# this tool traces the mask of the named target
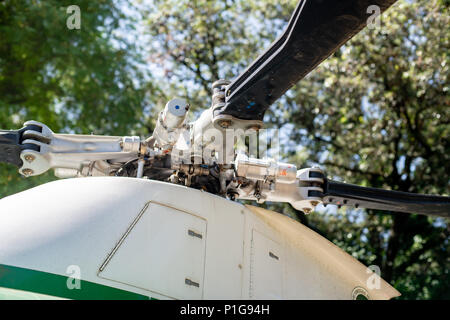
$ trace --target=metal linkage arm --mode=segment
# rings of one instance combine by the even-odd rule
[[[50,169],[55,169],[55,175],[59,177],[84,176],[87,175],[108,175],[114,167],[135,158],[139,156],[141,149],[141,145],[139,137],[125,137],[107,136],[64,134],[55,134],[44,124],[34,121],[29,121],[25,123],[25,130],[22,131],[19,145],[20,151],[20,163],[17,159],[17,149],[14,160],[20,167],[19,172],[25,176],[32,176],[41,174]]]
[[[235,167],[238,181],[243,180],[238,185],[236,198],[248,200],[279,202],[288,202],[296,209],[308,213],[312,211],[317,204],[321,203],[325,205],[332,204],[339,206],[352,206],[358,208],[378,209],[388,211],[412,213],[450,218],[450,197],[409,193],[365,187],[333,181],[326,178],[322,171],[317,168],[309,168],[298,170],[293,164],[279,163],[272,160],[262,160],[249,158],[240,154],[235,161]]]
[[[265,160],[249,158],[241,154],[236,158],[235,163],[236,172],[239,180],[241,177],[245,179],[237,190],[237,199],[250,200],[255,200],[260,203],[267,201],[272,202],[288,202],[296,209],[308,213],[312,211],[316,205],[322,202],[324,176],[322,172],[319,168],[307,168],[298,170],[294,164],[281,163],[270,160]]]

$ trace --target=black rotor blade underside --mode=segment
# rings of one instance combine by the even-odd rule
[[[380,13],[384,11],[397,0],[300,0],[293,14],[285,31],[270,47],[227,87],[226,100],[224,107],[215,111],[215,115],[222,114],[232,115],[237,118],[249,120],[263,120],[264,114],[268,107],[284,94],[288,90],[363,28],[375,11],[367,10],[372,5],[378,6]]]
[[[323,203],[356,207],[361,208],[375,209],[398,212],[414,213],[432,216],[437,216],[450,218],[450,197],[418,194],[388,190],[366,187],[343,183],[330,180],[326,180],[324,186]]]
[[[23,163],[20,157],[21,152],[25,149],[29,149],[34,150],[39,152],[40,148],[34,144],[22,144],[23,137],[23,133],[28,130],[33,130],[39,132],[42,130],[40,127],[33,125],[29,125],[19,130],[0,130],[0,163],[8,163],[16,166],[21,167]]]

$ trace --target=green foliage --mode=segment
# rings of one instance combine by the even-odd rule
[[[450,40],[447,27],[450,22],[448,7],[439,7],[438,1],[419,1],[411,3],[400,1],[381,18],[381,28],[366,29],[297,86],[285,107],[281,123],[294,120],[296,130],[290,135],[292,139],[308,146],[310,156],[308,163],[318,163],[326,167],[329,175],[340,177],[349,182],[410,192],[437,194],[449,194],[450,151],[449,72],[449,54]],[[380,266],[384,278],[403,292],[403,298],[444,298],[449,296],[449,236],[448,221],[398,213],[392,214],[369,212],[353,231],[353,222],[343,213],[336,216],[326,215],[315,223],[329,238],[367,264],[375,264]],[[330,224],[342,230],[335,230]]]
[[[450,170],[449,119],[449,22],[448,5],[435,1],[400,1],[381,18],[379,28],[365,30],[298,84],[266,114],[267,123],[289,133],[292,142],[285,145],[286,157],[301,166],[322,165],[330,177],[340,177],[350,183],[421,193],[449,194],[448,174]],[[200,1],[169,1],[153,1],[149,9],[147,30],[152,37],[151,52],[167,86],[166,94],[178,95],[185,90],[185,96],[198,107],[203,108],[209,104],[210,83],[219,78],[234,78],[282,31],[297,1]],[[307,217],[297,214],[289,205],[269,204],[268,206],[293,217],[298,218],[367,265],[377,264],[381,269],[382,276],[402,292],[402,298],[416,299],[449,298],[449,231],[447,221],[416,215],[358,211],[318,212]]]
[[[160,70],[162,86],[166,86],[165,93],[169,93],[187,98],[195,110],[203,109],[210,103],[211,89],[211,84],[218,79],[230,79],[236,76],[270,44],[276,32],[280,32],[282,27],[292,11],[296,1],[290,1],[290,5],[283,6],[274,1],[264,1],[260,2],[243,0],[212,1],[204,0],[155,0],[147,7],[143,7],[146,19],[147,31],[151,38],[149,45],[150,61],[155,69]],[[271,18],[261,23],[272,7],[278,9]]]
[[[230,79],[236,76],[282,32],[297,1],[255,0],[164,0],[144,1],[137,4],[147,37],[141,36],[139,45],[118,35],[117,30],[132,31],[137,22],[122,12],[132,4],[109,0],[59,1],[7,0],[0,3],[0,128],[18,128],[28,118],[44,122],[55,131],[106,134],[146,134],[152,130],[156,114],[169,98],[179,96],[187,98],[197,113],[210,104],[210,83],[220,78]],[[381,17],[380,28],[364,30],[297,85],[266,114],[268,126],[280,127],[293,143],[284,144],[285,158],[301,167],[317,164],[327,169],[328,175],[356,184],[422,193],[449,194],[450,151],[449,48],[449,1],[401,0]],[[306,217],[287,205],[265,204],[271,208],[300,220],[367,265],[378,265],[384,278],[400,291],[404,299],[450,299],[449,225],[448,221],[415,215],[356,210],[321,209]],[[0,197],[23,190],[53,178],[50,174],[30,179],[20,178],[15,168],[0,164]],[[67,30],[65,7],[73,4],[79,5],[82,13],[81,30]],[[141,46],[146,46],[151,74],[142,67]]]
[[[46,1],[26,0],[10,0],[0,2],[0,128],[21,128],[24,121],[32,119],[46,123],[54,132],[69,132],[120,135],[128,134],[142,125],[146,88],[142,82],[143,76],[137,65],[140,61],[135,45],[118,36],[115,31],[120,24],[123,31],[134,27],[131,20],[122,13],[116,2],[111,0],[93,1],[86,0],[68,1],[50,0]],[[0,197],[22,190],[52,178],[51,174],[26,181],[18,176],[16,168],[0,164]],[[81,30],[67,29],[66,21],[70,15],[65,11],[69,5],[78,5],[81,10]]]

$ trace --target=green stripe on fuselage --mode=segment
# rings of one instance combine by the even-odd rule
[[[0,264],[0,287],[37,293],[61,298],[87,300],[147,300],[151,299],[147,296],[107,286],[83,280],[80,280],[80,289],[69,289],[67,285],[68,277],[50,273],[23,268]]]

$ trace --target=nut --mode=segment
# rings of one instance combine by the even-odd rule
[[[251,126],[247,129],[251,130],[258,131],[260,130],[260,127],[256,125],[252,125],[254,126]]]
[[[219,126],[223,128],[227,128],[231,126],[232,122],[229,120],[223,120],[219,122]]]
[[[139,151],[140,155],[145,155],[147,152],[147,146],[143,143],[140,144],[140,149]]]
[[[30,163],[34,161],[35,160],[35,156],[30,154],[26,154],[28,155],[25,155],[24,159],[28,162],[30,162]]]
[[[32,175],[34,172],[32,169],[23,169],[22,172],[23,175],[28,176]]]

